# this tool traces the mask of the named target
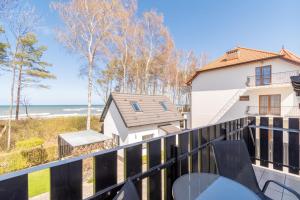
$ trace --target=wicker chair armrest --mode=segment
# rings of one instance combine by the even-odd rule
[[[267,188],[271,182],[282,187],[283,188],[287,190],[293,194],[300,200],[300,194],[295,191],[294,189],[290,188],[279,182],[272,180],[268,180],[264,185],[263,189],[262,190],[262,191],[264,194]]]

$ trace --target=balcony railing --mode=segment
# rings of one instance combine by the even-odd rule
[[[272,73],[270,78],[270,76],[266,77],[262,76],[258,76],[260,77],[254,75],[252,76],[248,76],[246,82],[246,86],[250,87],[261,86],[271,85],[278,84],[284,84],[289,83],[291,82],[290,77],[293,76],[299,75],[299,71],[288,71],[286,72]]]
[[[262,166],[267,166],[272,163],[274,169],[280,170],[284,167],[288,167],[291,173],[299,174],[299,119],[289,119],[289,126],[288,133],[293,142],[288,144],[288,152],[289,158],[286,162],[283,158],[283,148],[282,133],[286,130],[282,128],[282,117],[273,121],[274,128],[270,127],[269,120],[267,117],[256,119],[252,117],[248,117],[209,126],[189,130],[133,144],[93,153],[46,164],[7,174],[0,176],[0,195],[1,199],[28,199],[28,174],[44,169],[50,169],[50,199],[71,199],[73,200],[82,199],[83,160],[92,158],[94,162],[93,175],[93,179],[94,193],[85,199],[111,199],[123,185],[126,179],[130,178],[135,184],[141,197],[146,192],[147,199],[154,200],[167,199],[172,199],[172,185],[176,178],[189,172],[205,172],[216,173],[216,167],[211,146],[212,142],[218,140],[237,140],[244,139],[248,147],[249,153],[254,163],[259,159]],[[273,144],[276,145],[276,151],[272,154],[273,158],[269,156],[269,148],[268,129],[277,133],[273,135]],[[118,181],[118,168],[124,169],[123,177],[123,181]],[[147,154],[143,155],[143,145],[146,144]],[[259,139],[259,145],[254,146],[257,134]],[[119,161],[119,155],[124,158],[121,165]],[[147,179],[145,186],[143,181],[146,177]],[[260,126],[255,126],[258,120]],[[144,162],[146,163],[146,168],[143,168]],[[146,155],[146,159],[142,158]]]
[[[246,110],[246,114],[252,116],[269,116],[267,115],[273,116],[292,117],[300,117],[300,108],[296,106],[290,106],[272,107],[254,106],[248,106]]]

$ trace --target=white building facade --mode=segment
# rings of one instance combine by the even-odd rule
[[[291,117],[296,116],[300,116],[300,111],[299,107],[300,99],[292,86],[290,76],[299,76],[300,66],[300,59],[289,51],[283,50],[279,53],[274,53],[239,47],[228,52],[224,55],[201,69],[197,72],[189,82],[192,88],[191,101],[191,121],[192,127],[198,127],[244,117],[250,115]]]

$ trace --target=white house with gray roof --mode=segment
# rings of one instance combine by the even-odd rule
[[[145,95],[121,93],[111,93],[111,94],[105,106],[100,119],[103,124],[103,132],[105,135],[113,137],[118,144],[121,145],[129,144],[175,132],[180,131],[180,123],[183,119],[181,115],[177,110],[175,105],[165,96],[159,95]]]

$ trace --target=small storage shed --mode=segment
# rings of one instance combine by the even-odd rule
[[[61,158],[72,155],[75,152],[85,153],[94,150],[98,150],[110,148],[114,147],[112,137],[97,132],[92,130],[87,130],[85,131],[72,132],[61,134],[58,137],[58,148],[59,158]]]

